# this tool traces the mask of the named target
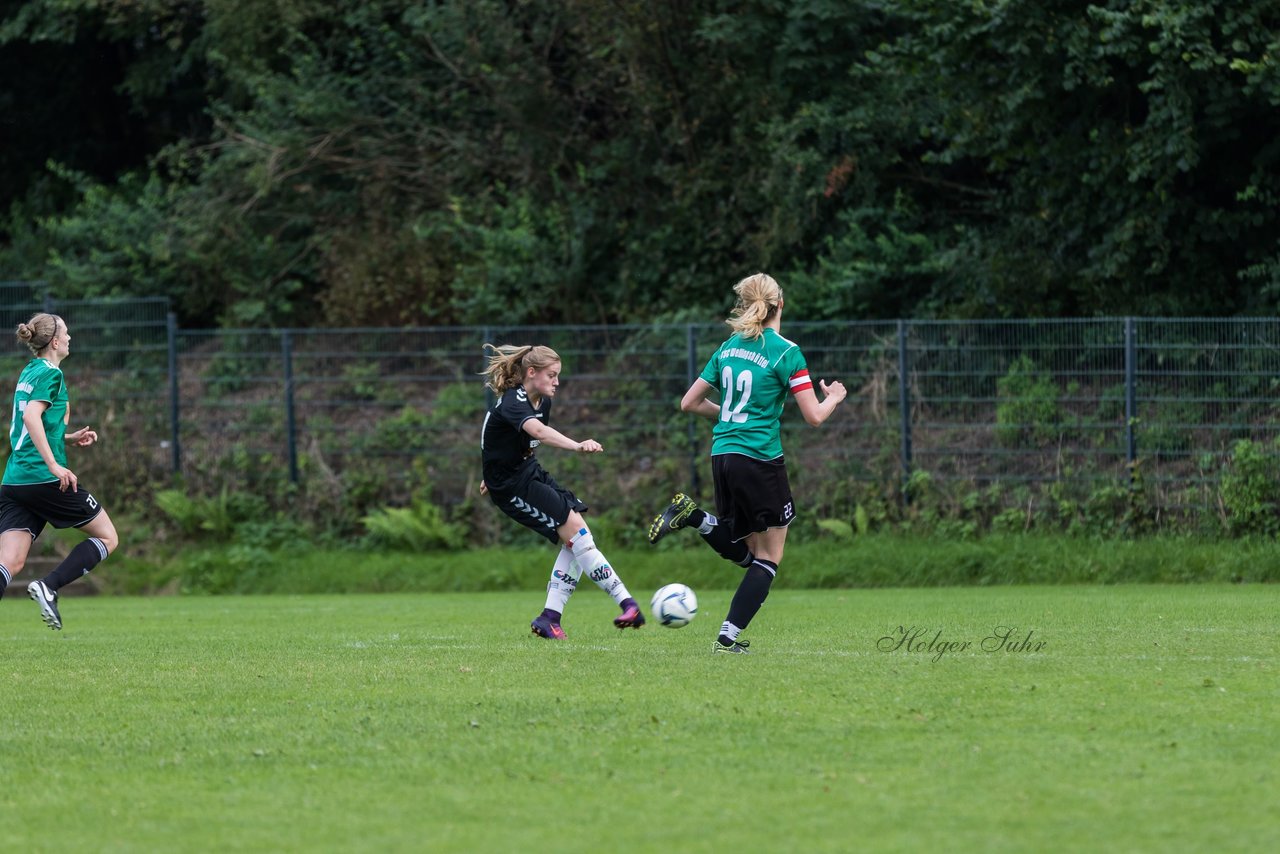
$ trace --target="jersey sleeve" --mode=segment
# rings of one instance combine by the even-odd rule
[[[32,383],[32,390],[26,399],[30,401],[42,401],[52,404],[58,397],[61,390],[63,378],[61,371],[49,369],[42,372]]]
[[[526,420],[536,417],[535,412],[521,389],[511,389],[505,392],[500,404],[494,411],[500,418],[510,424],[512,428],[519,431]]]
[[[813,384],[807,366],[805,358],[798,347],[793,347],[783,358],[780,363],[781,372],[789,387],[789,391],[793,395],[801,391],[813,389]]]
[[[699,376],[702,380],[715,387],[719,387],[719,366],[718,361],[721,348],[717,347],[716,351],[712,354]]]

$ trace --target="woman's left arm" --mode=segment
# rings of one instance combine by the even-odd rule
[[[66,444],[84,447],[94,444],[97,440],[98,436],[95,431],[86,426],[76,431],[64,434],[64,440]]]
[[[824,395],[824,400],[819,402],[815,393],[812,388],[807,388],[794,394],[796,401],[807,423],[815,427],[821,426],[829,417],[838,405],[846,396],[846,390],[842,383],[835,381],[828,385],[825,381],[818,381]]]

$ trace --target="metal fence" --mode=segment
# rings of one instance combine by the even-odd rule
[[[478,433],[486,398],[482,343],[544,343],[558,350],[565,366],[553,422],[575,438],[595,437],[606,446],[608,463],[548,452],[548,466],[568,484],[590,479],[592,497],[606,508],[644,500],[675,486],[706,491],[710,426],[678,411],[678,400],[728,330],[723,324],[521,327],[185,330],[178,327],[163,300],[55,302],[5,304],[2,319],[13,323],[42,308],[64,315],[73,335],[72,358],[64,364],[73,396],[73,420],[99,426],[104,450],[82,464],[134,498],[179,481],[188,490],[330,491],[363,504],[397,504],[423,488],[448,505],[472,494],[479,477]],[[900,501],[916,472],[963,489],[1005,488],[1020,501],[1037,500],[1051,484],[1058,493],[1141,479],[1159,505],[1171,510],[1210,506],[1234,441],[1249,438],[1275,450],[1280,353],[1280,318],[1102,318],[1078,320],[932,321],[789,323],[783,332],[802,347],[814,377],[843,380],[851,398],[822,430],[810,430],[796,414],[784,418],[784,443],[798,496],[821,493],[825,512],[842,512],[861,488]],[[16,378],[24,357],[15,347],[3,369]]]

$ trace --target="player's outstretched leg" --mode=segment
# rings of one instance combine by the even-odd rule
[[[613,621],[617,629],[640,628],[646,621],[643,613],[623,582],[603,554],[596,546],[591,532],[584,525],[568,542],[575,559],[583,574],[587,576],[603,590],[619,605],[621,612]]]

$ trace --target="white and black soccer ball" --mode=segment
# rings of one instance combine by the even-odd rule
[[[671,628],[683,627],[693,620],[697,613],[697,597],[692,589],[682,583],[672,583],[663,586],[656,591],[651,599],[651,613],[654,619],[662,625]]]

